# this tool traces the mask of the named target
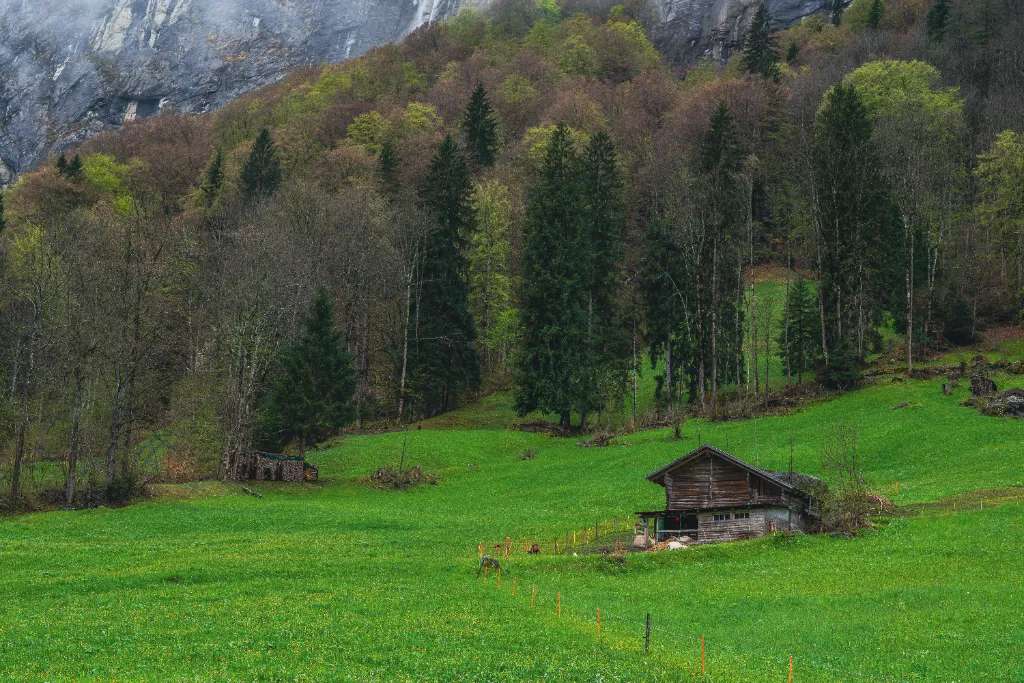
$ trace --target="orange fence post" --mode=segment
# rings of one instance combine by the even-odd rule
[[[517,592],[517,579],[514,578],[513,581],[511,592],[512,596],[516,596]]]
[[[561,612],[561,603],[560,592],[556,592],[556,616],[560,616]]]
[[[788,677],[787,679],[788,683],[793,683],[793,656],[790,654],[789,659]]]
[[[596,634],[599,639],[601,635],[601,613],[600,608],[596,608]]]

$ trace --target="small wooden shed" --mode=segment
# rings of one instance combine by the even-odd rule
[[[675,538],[688,538],[691,543],[707,543],[758,537],[774,531],[808,530],[815,525],[820,515],[814,495],[808,490],[821,483],[812,477],[791,473],[778,473],[761,470],[713,446],[704,445],[648,475],[647,480],[665,487],[666,505],[664,510],[639,513],[644,544]]]
[[[301,482],[306,481],[315,481],[318,477],[318,472],[316,467],[306,462],[304,456],[293,456],[257,451],[250,451],[231,463],[233,479],[240,480],[275,481]]]

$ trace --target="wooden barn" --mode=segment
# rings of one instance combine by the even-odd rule
[[[232,479],[239,480],[278,481],[300,482],[317,480],[318,472],[316,467],[306,462],[304,457],[254,451],[250,451],[237,459],[232,458],[229,464]]]
[[[774,531],[808,530],[816,524],[819,514],[815,498],[808,490],[821,482],[812,477],[791,473],[774,473],[759,469],[713,446],[704,445],[648,475],[647,479],[666,488],[666,506],[664,510],[639,513],[643,545],[674,538],[693,543],[708,543],[758,537]]]

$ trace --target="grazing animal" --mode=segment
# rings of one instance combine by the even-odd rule
[[[528,552],[530,554],[539,554],[541,551],[540,546],[536,543],[534,543],[531,547]]]
[[[479,576],[481,572],[490,569],[501,572],[501,567],[500,562],[496,559],[486,555],[481,557],[477,575]]]

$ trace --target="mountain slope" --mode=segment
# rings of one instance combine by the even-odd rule
[[[448,17],[464,8],[490,6],[494,0],[304,0],[286,3],[267,0],[0,0],[0,187],[54,150],[62,149],[125,122],[168,110],[202,112],[217,108],[241,94],[277,80],[290,71],[305,65],[340,61],[360,55],[375,46],[396,40],[422,25]],[[652,4],[652,33],[658,46],[680,63],[707,55],[722,58],[739,44],[759,0],[659,0]],[[830,4],[825,0],[770,0],[769,6],[780,25],[788,25]]]

